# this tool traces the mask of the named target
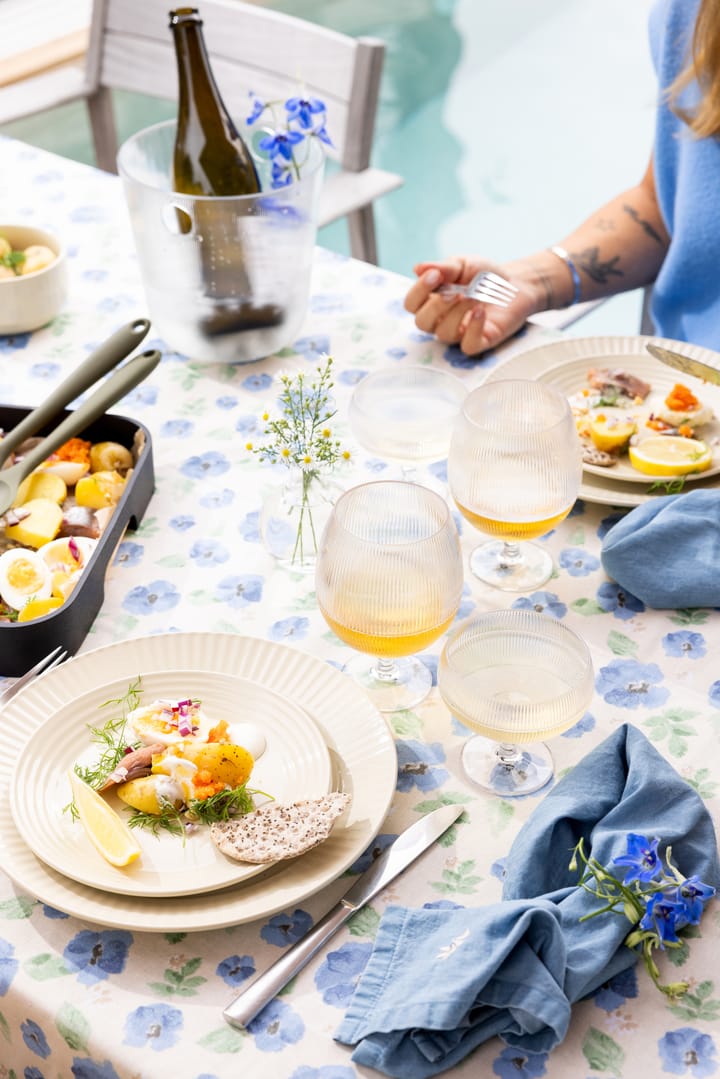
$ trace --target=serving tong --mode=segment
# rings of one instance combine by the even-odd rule
[[[4,514],[14,501],[20,483],[56,449],[101,416],[116,402],[148,376],[161,360],[159,350],[148,350],[134,357],[107,379],[92,395],[73,411],[49,434],[24,455],[21,460],[8,468],[0,469],[0,514]],[[89,356],[44,402],[31,412],[0,441],[0,466],[17,446],[52,420],[71,401],[126,357],[147,334],[150,324],[147,319],[138,319],[121,328]]]

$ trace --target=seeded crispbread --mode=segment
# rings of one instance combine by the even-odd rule
[[[313,799],[302,800],[288,805],[272,803],[263,806],[251,813],[233,820],[213,823],[210,830],[212,839],[222,853],[236,860],[257,864],[292,858],[315,847],[327,838],[335,822],[350,804],[349,795],[336,792]]]

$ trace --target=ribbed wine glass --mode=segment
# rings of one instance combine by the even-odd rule
[[[550,578],[554,566],[549,554],[536,544],[521,542],[546,534],[568,515],[577,497],[582,475],[581,447],[567,397],[554,388],[533,380],[504,380],[484,383],[468,395],[453,430],[448,460],[449,488],[460,511],[476,528],[497,538],[475,549],[470,558],[470,569],[479,579],[504,591],[530,591]]]
[[[449,627],[459,608],[463,584],[463,565],[457,532],[446,500],[422,485],[401,481],[382,481],[355,486],[338,499],[322,536],[316,567],[316,597],[323,617],[340,639],[364,655],[353,658],[344,668],[368,690],[380,712],[413,707],[428,695],[432,682],[431,671],[413,654],[435,641]]]
[[[357,384],[350,401],[348,417],[353,433],[365,450],[381,458],[399,462],[402,479],[422,482],[433,489],[438,489],[430,478],[418,479],[417,466],[441,460],[447,456],[453,426],[468,392],[463,382],[451,373],[431,366],[406,365],[381,369],[367,375]]]
[[[479,732],[465,742],[461,758],[466,775],[478,786],[504,797],[528,794],[543,787],[553,776],[552,754],[540,739],[559,735],[581,719],[592,699],[594,684],[592,659],[585,641],[563,623],[534,611],[514,609],[486,612],[463,623],[446,642],[438,667],[438,685],[443,701],[460,722]]]

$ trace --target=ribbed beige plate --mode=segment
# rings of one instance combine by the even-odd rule
[[[58,909],[92,923],[122,927],[136,931],[190,932],[239,924],[266,917],[311,896],[336,879],[355,861],[381,828],[394,792],[397,776],[397,760],[394,743],[386,722],[371,704],[366,694],[351,680],[326,663],[289,646],[233,634],[179,633],[134,639],[82,654],[37,679],[4,708],[0,725],[0,865],[23,891]],[[249,881],[222,890],[179,897],[147,898],[107,893],[68,879],[34,856],[16,828],[10,810],[9,793],[13,769],[27,738],[50,715],[81,694],[120,680],[133,678],[141,671],[184,670],[224,673],[271,686],[276,693],[300,704],[320,730],[333,762],[334,781],[340,780],[353,799],[347,816],[323,844],[297,859],[277,865]]]
[[[124,868],[116,868],[104,860],[87,837],[82,826],[63,810],[72,799],[67,773],[78,760],[87,767],[97,760],[88,736],[89,728],[100,726],[119,712],[101,707],[105,701],[121,699],[129,689],[127,678],[86,692],[55,711],[36,730],[18,756],[10,791],[11,810],[17,829],[33,852],[53,869],[90,887],[130,895],[160,897],[212,891],[248,879],[268,867],[235,861],[222,855],[210,838],[209,828],[200,826],[184,838],[163,832],[155,836],[141,828],[133,830],[143,850],[139,860]],[[266,737],[266,750],[256,762],[248,786],[272,795],[278,803],[287,803],[328,793],[331,780],[330,758],[319,729],[299,706],[256,682],[217,673],[170,670],[163,673],[142,673],[141,703],[148,704],[158,698],[199,698],[204,712],[214,722],[251,723]],[[125,819],[130,811],[111,793],[106,800]]]
[[[512,356],[488,372],[487,381],[511,378],[534,378],[561,364],[582,360],[589,366],[624,365],[634,358],[648,358],[645,342],[653,342],[665,347],[678,350],[689,356],[714,366],[720,365],[720,356],[711,350],[674,340],[640,335],[629,336],[600,336],[580,338],[563,338]],[[647,484],[630,484],[601,475],[584,472],[578,498],[588,502],[622,508],[632,508],[664,495],[662,488],[650,493],[653,480],[647,476]],[[693,488],[720,488],[720,478],[713,476],[693,480]],[[667,368],[657,361],[657,369],[667,372]],[[706,393],[704,387],[697,394]]]

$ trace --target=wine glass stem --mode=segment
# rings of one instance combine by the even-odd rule
[[[501,766],[507,770],[512,770],[517,767],[523,755],[522,751],[516,744],[502,743],[498,743],[496,753]]]
[[[384,682],[393,682],[397,681],[397,669],[393,660],[386,657],[378,657],[372,669],[373,676],[378,680]]]
[[[500,562],[501,568],[512,568],[520,564],[523,559],[522,553],[518,544],[513,542],[504,541],[502,551],[500,555]]]

